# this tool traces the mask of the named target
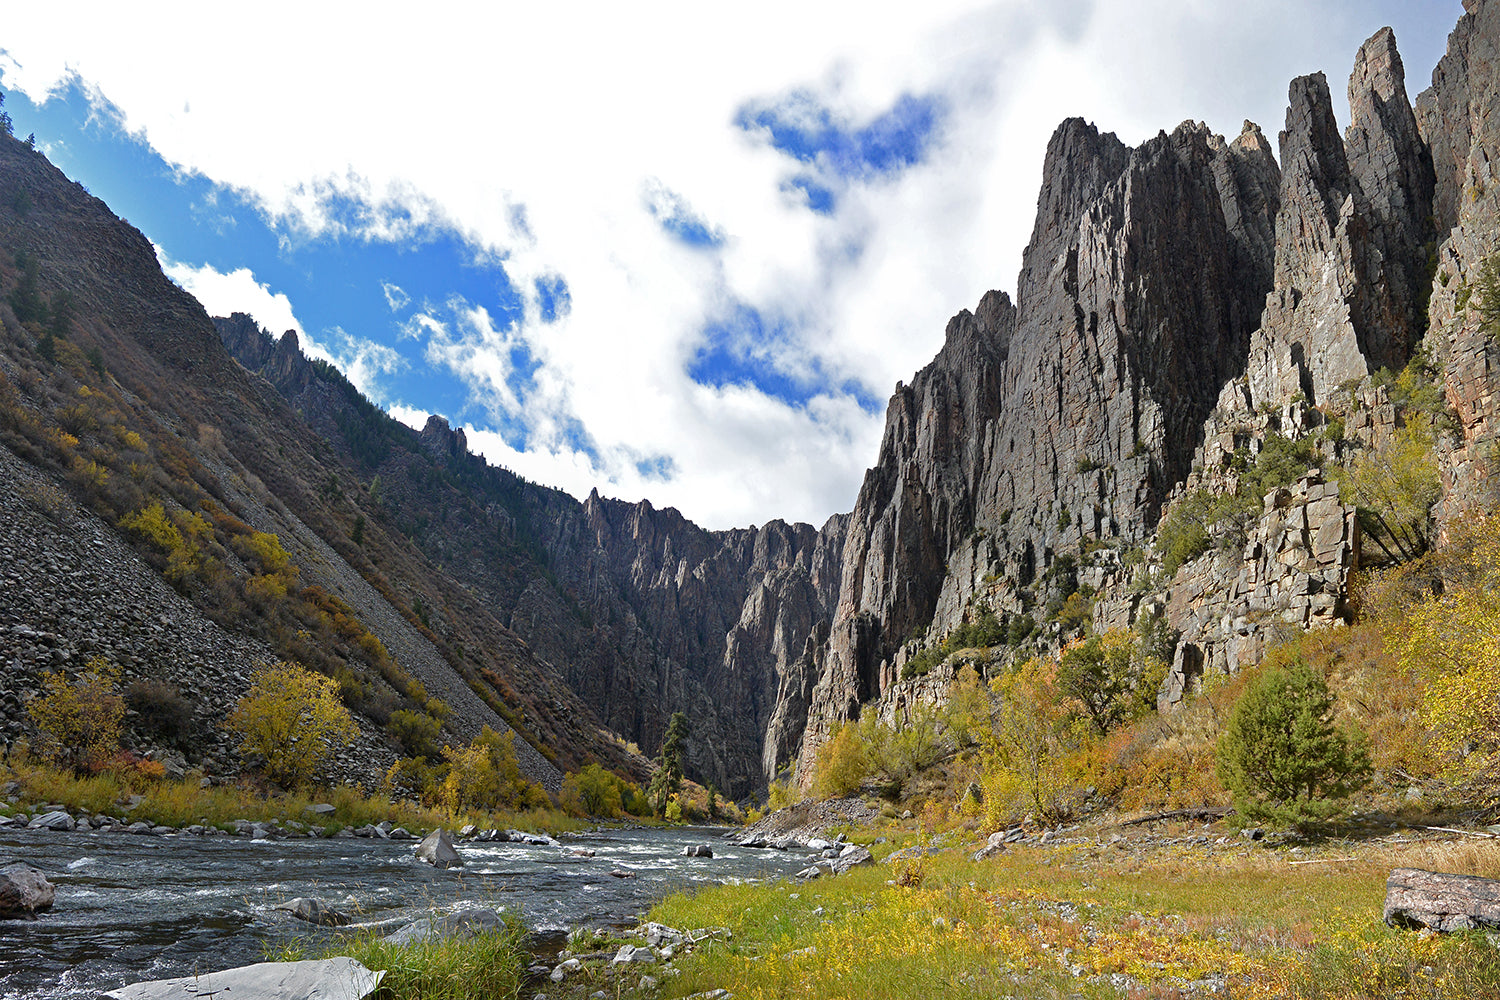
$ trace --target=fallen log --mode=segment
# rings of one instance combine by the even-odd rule
[[[1209,822],[1222,819],[1232,811],[1229,807],[1193,807],[1154,813],[1149,815],[1121,821],[1115,825],[1121,827],[1173,820],[1191,820]]]
[[[1472,929],[1500,929],[1500,881],[1472,876],[1433,872],[1409,868],[1398,868],[1388,877],[1383,919],[1388,926],[1406,928],[1427,928],[1442,932]]]

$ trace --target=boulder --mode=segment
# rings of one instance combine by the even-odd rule
[[[307,897],[298,897],[278,905],[274,909],[288,913],[294,918],[321,926],[343,926],[349,923],[349,918],[319,899]]]
[[[293,962],[271,962],[178,978],[133,984],[104,994],[112,1000],[192,1000],[196,998],[233,997],[237,1000],[362,1000],[376,991],[385,972],[370,970],[350,957]]]
[[[27,826],[31,829],[45,829],[61,832],[75,830],[76,822],[69,813],[60,810],[47,812],[33,819]]]
[[[855,867],[874,863],[873,856],[869,850],[861,846],[851,844],[845,846],[838,856],[831,863],[834,874],[841,874]]]
[[[1383,912],[1384,922],[1391,927],[1426,928],[1441,932],[1475,929],[1500,930],[1500,881],[1472,876],[1432,872],[1418,869],[1398,868],[1387,879],[1387,892]]]
[[[38,911],[50,909],[55,899],[55,889],[42,872],[24,863],[16,862],[0,868],[0,919],[32,916]]]
[[[626,944],[621,947],[612,960],[612,964],[636,963],[645,964],[652,964],[656,963],[656,957],[649,948],[644,948]]]
[[[497,932],[504,929],[504,923],[500,915],[493,908],[463,910],[445,915],[419,919],[402,927],[383,939],[389,943],[402,945],[457,936],[467,938],[484,933]]]
[[[685,847],[682,852],[682,856],[693,857],[711,858],[714,856],[711,847],[706,844],[699,844]]]
[[[418,859],[444,869],[462,865],[462,860],[453,843],[452,836],[444,829],[439,828],[428,834],[418,845],[415,854]]]

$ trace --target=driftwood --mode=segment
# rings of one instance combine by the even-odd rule
[[[1117,826],[1122,827],[1171,820],[1187,820],[1214,821],[1224,818],[1231,810],[1227,807],[1196,807],[1161,812],[1118,822]]]
[[[1398,868],[1387,879],[1387,892],[1383,914],[1385,923],[1393,927],[1426,928],[1443,932],[1471,929],[1500,929],[1500,881],[1470,876],[1432,872],[1409,868]]]

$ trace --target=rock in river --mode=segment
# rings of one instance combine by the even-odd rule
[[[55,897],[55,889],[42,872],[24,863],[18,862],[0,868],[0,919],[33,916],[37,911],[49,909],[52,905]]]
[[[453,843],[451,834],[444,829],[439,828],[428,834],[420,843],[416,849],[416,857],[440,868],[448,868],[462,865],[462,860]]]
[[[292,917],[321,926],[342,926],[349,923],[349,917],[336,910],[321,900],[309,897],[298,897],[274,907],[274,909],[288,912]]]

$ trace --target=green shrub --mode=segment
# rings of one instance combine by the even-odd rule
[[[577,815],[604,818],[617,818],[625,809],[625,798],[629,785],[619,777],[596,763],[591,763],[578,772],[569,774],[564,778],[559,796],[559,804],[565,809]]]
[[[1335,727],[1331,720],[1334,700],[1322,676],[1302,661],[1287,667],[1272,667],[1253,680],[1236,703],[1216,748],[1218,777],[1233,794],[1236,810],[1243,818],[1299,825],[1337,815],[1342,807],[1341,800],[1364,784],[1371,768],[1361,735]]]
[[[436,759],[439,754],[437,742],[440,731],[440,722],[428,714],[404,709],[391,712],[386,728],[397,740],[409,756]]]
[[[187,698],[183,697],[176,687],[160,680],[148,679],[135,681],[127,688],[125,699],[127,706],[136,713],[141,722],[147,729],[160,736],[171,739],[187,733],[191,727],[193,715],[193,705]]]

